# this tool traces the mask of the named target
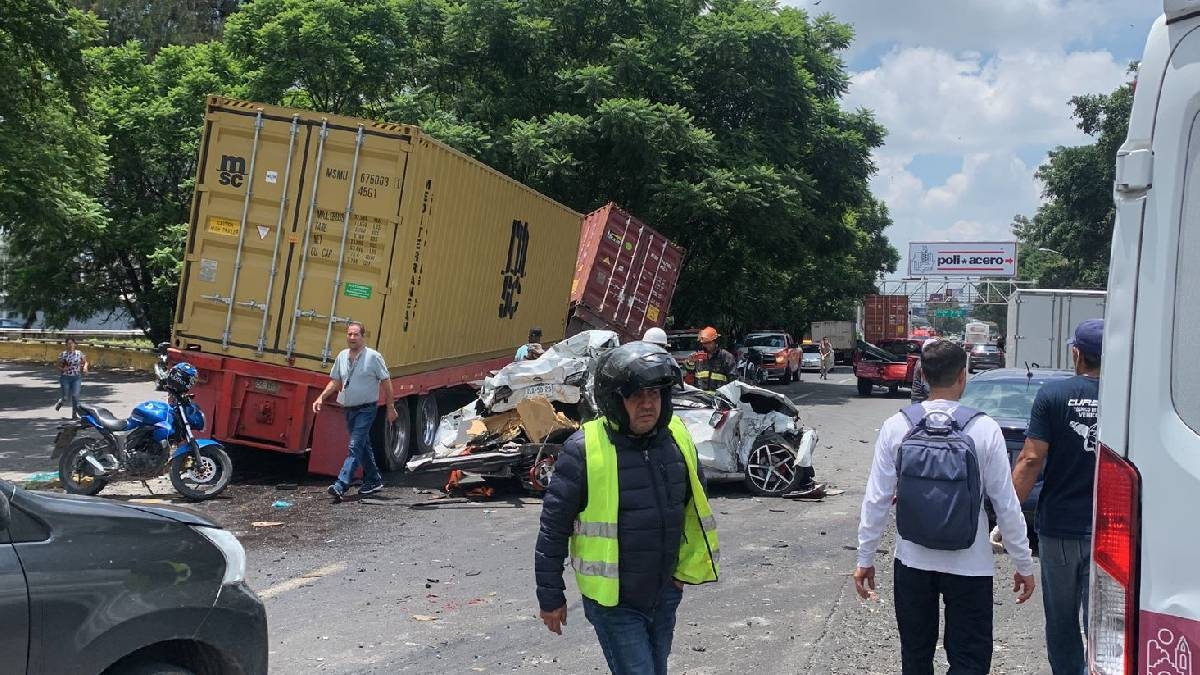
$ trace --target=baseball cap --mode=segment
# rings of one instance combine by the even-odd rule
[[[1103,331],[1104,321],[1100,319],[1089,319],[1080,323],[1075,330],[1074,337],[1068,340],[1068,344],[1074,346],[1082,352],[1094,356],[1102,356]]]

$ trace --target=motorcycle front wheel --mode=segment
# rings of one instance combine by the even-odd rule
[[[87,457],[100,458],[108,449],[108,445],[104,440],[96,438],[76,438],[60,457],[59,470],[60,480],[67,493],[92,496],[97,494],[108,484],[108,480],[96,476],[94,467],[87,461]]]
[[[177,492],[190,501],[201,501],[217,497],[227,486],[232,476],[232,462],[222,445],[206,445],[193,452],[183,454],[173,460],[169,471],[171,482]]]

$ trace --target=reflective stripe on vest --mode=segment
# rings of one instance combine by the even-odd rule
[[[616,606],[619,601],[619,561],[618,528],[619,492],[617,473],[616,448],[609,439],[604,418],[583,424],[587,475],[588,502],[578,516],[570,542],[571,561],[581,593],[604,606]],[[698,477],[696,448],[681,420],[672,416],[669,428],[687,466],[691,497],[685,507],[683,535],[674,576],[681,581],[694,584],[717,581],[719,551],[715,520]]]

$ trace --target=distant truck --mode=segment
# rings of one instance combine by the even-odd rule
[[[964,332],[964,343],[970,345],[983,345],[990,343],[990,327],[987,323],[979,322],[970,322],[965,325]]]
[[[1085,319],[1104,318],[1106,298],[1104,291],[1039,289],[1019,289],[1010,297],[1007,318],[1007,334],[1005,348],[1005,366],[1012,367],[1039,366],[1043,368],[1072,369],[1070,348],[1067,344],[1076,326]]]
[[[810,327],[811,340],[815,344],[819,344],[823,337],[828,337],[831,345],[835,352],[835,361],[844,363],[849,361],[856,345],[856,337],[854,321],[813,321]]]
[[[884,340],[908,337],[909,298],[905,295],[869,295],[864,298],[863,307],[863,337],[866,342],[877,345]]]
[[[612,228],[614,208],[605,206],[603,223],[585,224],[582,215],[409,126],[275,107],[215,96],[208,99],[197,168],[196,189],[171,344],[171,359],[189,361],[200,371],[196,400],[211,421],[205,432],[223,442],[290,454],[308,453],[309,472],[335,476],[346,454],[347,436],[341,409],[331,404],[314,416],[310,406],[327,382],[334,357],[344,347],[347,322],[362,322],[369,346],[381,352],[389,366],[400,419],[389,425],[380,413],[371,437],[386,469],[401,469],[411,453],[431,450],[439,421],[439,401],[509,363],[531,327],[540,327],[546,344],[566,337],[573,278],[587,305],[595,277],[587,267],[576,269],[585,229],[632,256],[612,259],[631,282],[617,290],[620,325],[639,328],[665,319],[682,250],[657,236],[645,254],[638,250],[638,230]],[[645,283],[647,265],[656,270]]]

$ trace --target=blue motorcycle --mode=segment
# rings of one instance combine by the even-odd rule
[[[167,368],[165,351],[161,351],[155,370],[158,389],[168,393],[167,401],[146,401],[135,407],[128,419],[117,418],[106,409],[82,403],[75,405],[77,419],[59,428],[52,457],[59,460],[60,479],[66,491],[74,494],[97,495],[108,483],[119,480],[144,480],[158,477],[167,471],[175,489],[188,500],[199,501],[214,498],[226,488],[232,475],[232,463],[222,444],[210,439],[197,439],[193,432],[204,428],[206,418],[189,393],[199,373],[186,361]]]

